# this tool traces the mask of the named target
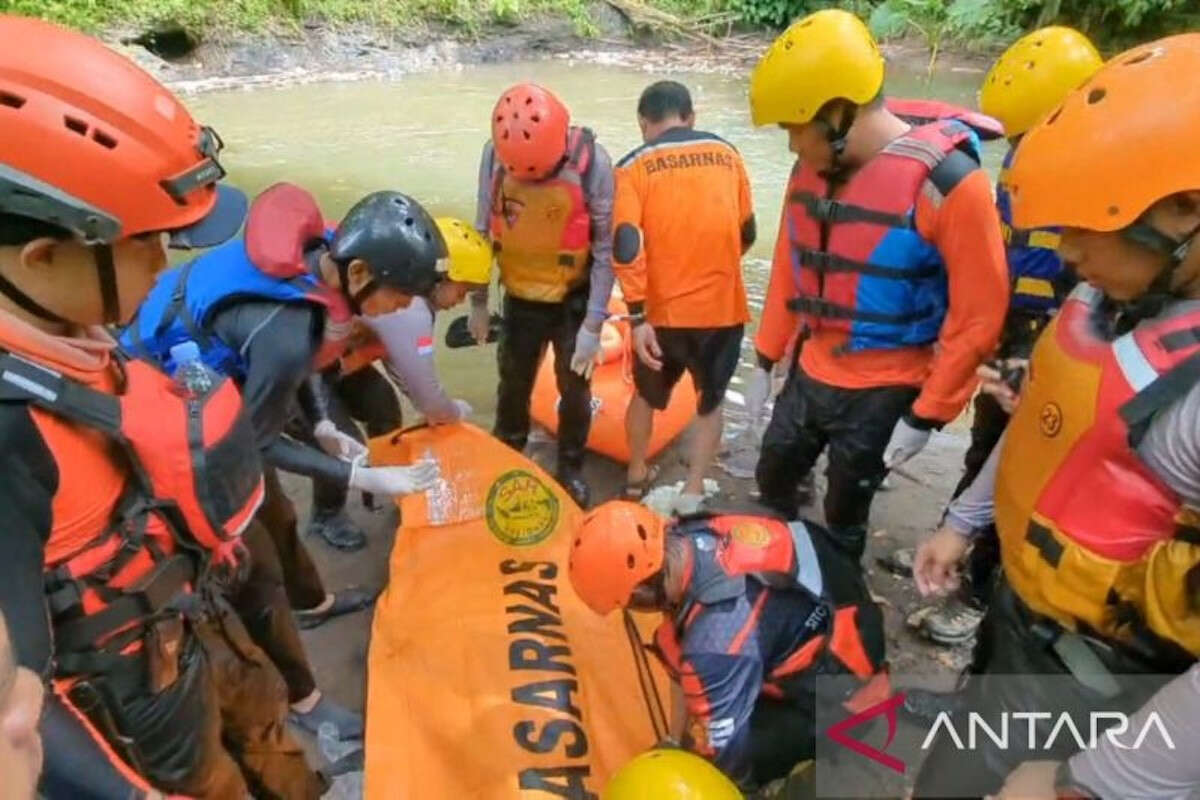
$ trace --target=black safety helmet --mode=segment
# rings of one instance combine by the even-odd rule
[[[402,193],[393,191],[379,191],[366,196],[352,207],[338,226],[329,253],[337,263],[343,288],[348,286],[348,267],[353,259],[363,259],[370,267],[374,278],[349,298],[354,313],[361,313],[360,303],[382,284],[413,295],[424,296],[431,292],[440,276],[437,270],[439,260],[448,257],[447,246],[432,217],[416,200]]]

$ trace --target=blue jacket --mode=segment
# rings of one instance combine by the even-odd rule
[[[1007,256],[1012,288],[1011,309],[1035,313],[1048,313],[1058,308],[1070,288],[1062,261],[1057,252],[1059,228],[1049,228],[1027,231],[1013,230],[1011,199],[1006,186],[1005,178],[1016,149],[1011,147],[1003,162],[1001,176],[996,188],[996,201],[1007,246]]]
[[[193,261],[177,266],[162,273],[143,303],[134,319],[121,335],[121,345],[138,356],[158,362],[169,372],[175,368],[170,358],[170,347],[186,340],[193,340],[199,344],[204,362],[218,372],[238,380],[244,379],[246,367],[242,356],[211,333],[210,325],[217,311],[239,300],[263,300],[284,303],[309,303],[322,306],[317,278],[306,274],[292,279],[281,279],[262,272],[248,259],[242,238],[237,238],[211,250]]]

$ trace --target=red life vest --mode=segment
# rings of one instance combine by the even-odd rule
[[[63,675],[103,669],[94,651],[103,644],[107,658],[140,645],[141,625],[161,613],[198,576],[198,568],[234,557],[233,547],[263,499],[263,478],[254,439],[234,383],[226,378],[203,397],[183,399],[173,392],[174,382],[146,362],[123,362],[124,384],[121,394],[104,393],[23,357],[0,351],[0,399],[23,401],[54,416],[102,433],[114,444],[130,478],[111,520],[102,521],[90,541],[75,541],[63,548],[52,529],[47,546],[46,593],[55,628],[56,658]],[[70,452],[54,452],[54,442],[48,441],[57,462],[72,457]],[[69,491],[88,492],[89,486],[76,484]]]
[[[880,665],[869,656],[859,626],[863,603],[870,605],[870,597],[859,600],[831,597],[812,537],[803,521],[788,523],[772,517],[749,515],[719,515],[679,524],[670,534],[686,536],[692,540],[692,565],[679,615],[665,620],[655,631],[654,648],[668,670],[678,677],[682,672],[682,637],[705,606],[743,595],[746,580],[754,580],[774,590],[806,592],[817,604],[811,638],[765,675],[763,693],[777,697],[784,695],[783,683],[810,667],[820,657],[832,657],[835,667],[866,681],[876,674]]]
[[[796,295],[788,304],[810,330],[827,329],[848,332],[847,351],[924,346],[936,340],[949,304],[946,270],[938,249],[915,229],[915,207],[922,192],[938,203],[967,175],[979,168],[976,138],[967,126],[954,120],[917,127],[893,141],[849,178],[839,191],[812,168],[797,161],[788,186],[786,213]]]
[[[885,103],[887,110],[912,125],[921,126],[943,120],[956,120],[969,126],[983,142],[1002,138],[1005,132],[1002,123],[993,117],[947,102],[929,99],[915,99],[887,97]]]
[[[1180,499],[1140,458],[1136,449],[1154,415],[1187,393],[1200,378],[1200,311],[1180,311],[1139,325],[1132,331],[1112,339],[1099,327],[1100,291],[1083,283],[1071,295],[1037,343],[1020,405],[1009,425],[997,475],[996,516],[1006,577],[1019,596],[1035,611],[1073,629],[1080,625],[1115,640],[1134,642],[1142,629],[1200,656],[1200,617],[1194,609],[1188,576],[1200,562],[1200,537],[1182,512]]]
[[[306,251],[316,242],[328,240],[337,227],[337,222],[325,220],[315,199],[309,192],[293,184],[277,183],[257,196],[247,215],[244,238],[246,254],[250,261],[265,274],[287,281],[306,275],[308,271],[304,257]],[[353,324],[353,313],[343,294],[319,282],[309,297],[326,307],[326,319],[322,344],[314,359],[317,369],[324,369],[343,355],[348,348]]]
[[[594,158],[594,137],[590,129],[573,127],[569,131],[566,161],[552,177],[538,181],[523,181],[508,175],[497,159],[493,172],[490,230],[503,284],[508,291],[522,299],[544,302],[559,302],[571,290],[587,281],[591,241],[591,219],[583,187]]]

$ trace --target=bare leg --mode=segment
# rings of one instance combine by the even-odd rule
[[[634,484],[645,480],[648,470],[646,454],[653,428],[653,409],[641,396],[635,393],[631,400],[626,413],[626,434],[631,456],[627,471],[627,483]]]
[[[720,447],[723,421],[722,408],[719,404],[715,409],[704,415],[698,416],[695,421],[691,444],[689,472],[682,493],[692,495],[703,495],[703,481],[706,471],[712,464]]]

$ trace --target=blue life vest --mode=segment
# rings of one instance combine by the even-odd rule
[[[1010,307],[1015,310],[1034,313],[1046,314],[1058,308],[1074,282],[1069,280],[1057,250],[1060,237],[1057,227],[1025,231],[1013,229],[1011,199],[1006,186],[1006,174],[1016,150],[1011,147],[1004,160],[1000,177],[996,187],[996,203],[1000,216],[1007,249],[1007,256],[1012,290]]]
[[[209,328],[216,312],[236,301],[259,300],[327,306],[322,287],[315,277],[305,274],[289,279],[274,277],[260,270],[247,256],[244,241],[239,237],[211,250],[193,261],[175,267],[161,274],[132,321],[120,337],[121,345],[137,355],[157,362],[170,372],[175,368],[170,357],[170,347],[186,340],[193,340],[200,346],[203,362],[218,372],[238,380],[245,379],[246,366],[242,355],[218,338]]]
[[[945,120],[914,128],[892,142],[855,173],[834,198],[831,185],[813,169],[798,161],[788,186],[786,214],[796,295],[788,304],[810,330],[841,330],[850,335],[845,350],[891,349],[929,344],[936,340],[949,306],[947,273],[939,250],[915,229],[915,208],[922,191],[941,200],[965,177],[979,168],[979,138],[965,123]]]

